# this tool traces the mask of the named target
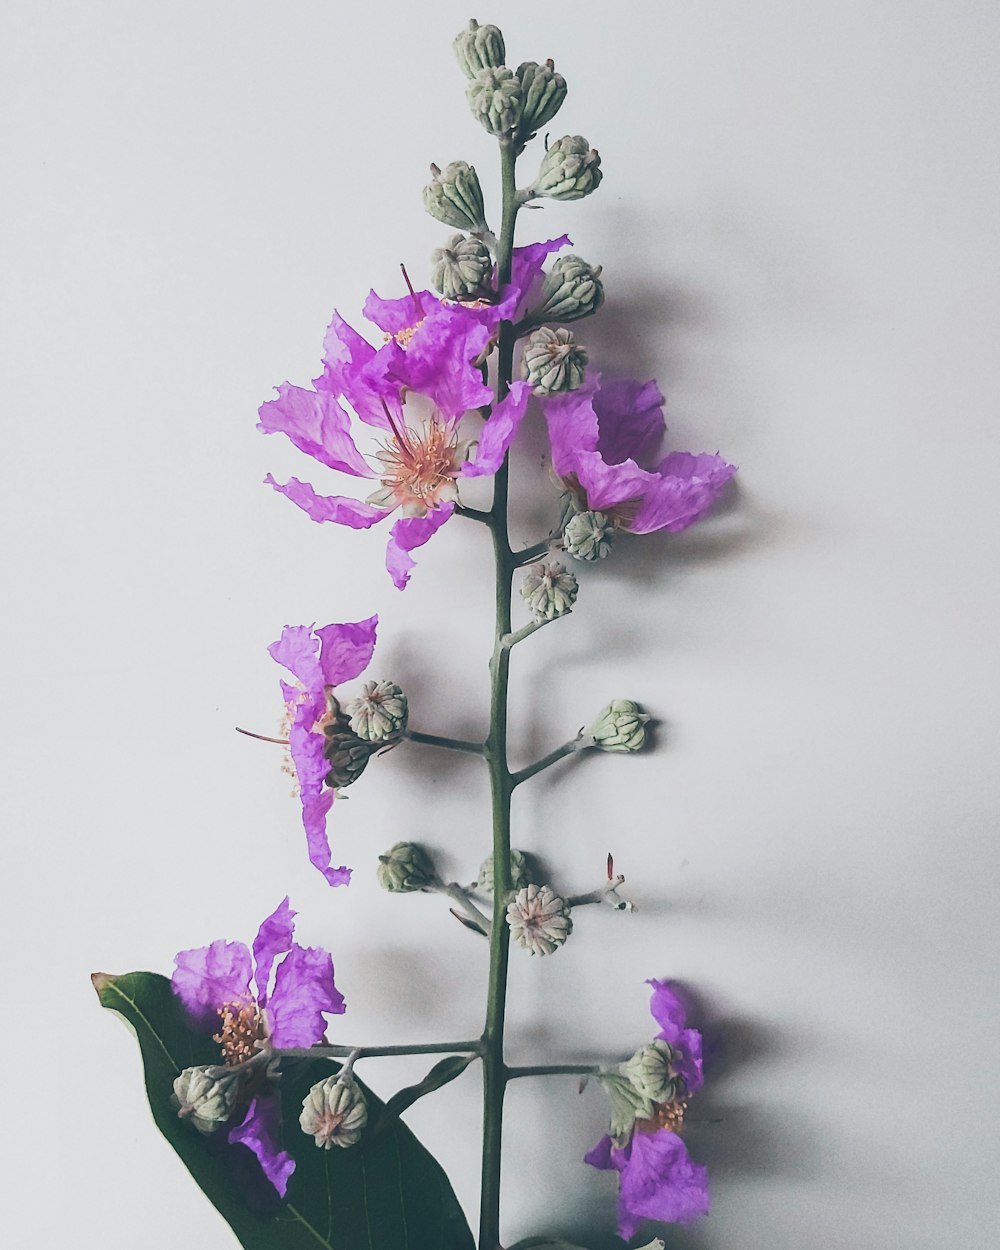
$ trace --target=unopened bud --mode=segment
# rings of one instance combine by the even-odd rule
[[[348,719],[337,705],[334,722],[324,727],[325,739],[323,753],[330,767],[325,779],[325,785],[335,789],[342,789],[352,784],[363,772],[371,756],[378,748],[378,744],[363,740],[352,730]]]
[[[569,908],[565,900],[547,885],[531,884],[517,891],[507,907],[507,922],[510,926],[512,939],[533,955],[547,955],[555,952],[565,941],[572,931],[572,921]]]
[[[549,64],[521,63],[516,72],[516,76],[521,86],[523,99],[520,133],[522,145],[555,116],[566,97],[567,87],[565,79]]]
[[[566,524],[562,536],[562,545],[567,554],[578,560],[590,562],[605,558],[610,551],[616,531],[613,523],[603,512],[586,510],[573,515]]]
[[[523,351],[522,362],[523,374],[531,385],[534,394],[545,397],[575,390],[583,383],[588,356],[586,349],[576,343],[572,331],[564,327],[553,328],[542,325],[531,334]]]
[[[598,187],[603,176],[600,166],[600,157],[597,151],[591,148],[582,136],[564,136],[550,146],[543,159],[538,176],[530,189],[534,195],[560,200],[574,200],[585,197]]]
[[[598,1078],[608,1095],[610,1104],[610,1127],[611,1135],[619,1145],[631,1135],[636,1119],[650,1119],[656,1113],[653,1101],[636,1088],[627,1077],[619,1073],[611,1072],[598,1073]]]
[[[418,844],[410,842],[398,842],[379,858],[377,877],[380,886],[390,892],[413,892],[422,890],[435,883],[437,879],[432,862],[423,848]]]
[[[486,68],[479,70],[472,79],[467,90],[467,98],[472,112],[488,132],[498,137],[506,136],[518,126],[522,111],[522,98],[520,85],[510,70],[502,66],[498,68]]]
[[[241,1076],[237,1071],[220,1073],[217,1067],[190,1067],[183,1070],[173,1083],[173,1101],[178,1110],[179,1118],[189,1120],[198,1131],[207,1135],[229,1119],[235,1107],[239,1091]]]
[[[488,284],[492,273],[492,259],[488,248],[478,239],[457,234],[453,236],[446,247],[437,249],[432,254],[432,284],[447,299],[456,299],[479,291]]]
[[[534,564],[527,572],[520,588],[521,596],[536,619],[540,621],[549,621],[570,613],[579,589],[577,578],[558,562]]]
[[[470,19],[467,29],[460,32],[453,41],[453,47],[460,66],[467,77],[474,78],[477,72],[485,68],[494,68],[503,66],[505,58],[505,48],[502,33],[495,25],[480,26],[476,19]]]
[[[638,704],[629,699],[620,699],[611,702],[603,709],[587,733],[594,746],[605,751],[617,753],[626,753],[638,751],[645,745],[647,734],[646,725],[651,716],[642,712]]]
[[[510,852],[511,880],[513,890],[520,890],[531,882],[524,854],[519,850],[512,848]],[[492,894],[494,887],[493,855],[491,854],[483,862],[479,870],[477,887],[486,894]]]
[[[677,1053],[665,1040],[656,1040],[635,1053],[622,1067],[622,1071],[640,1094],[656,1103],[667,1103],[685,1097],[687,1091],[683,1079],[676,1070]]]
[[[436,165],[431,165],[432,183],[423,189],[423,201],[426,211],[438,220],[454,228],[471,231],[486,230],[483,194],[476,170],[464,161],[456,161],[448,164],[442,172]]]
[[[335,1146],[345,1148],[352,1146],[359,1141],[368,1120],[368,1111],[364,1096],[349,1074],[329,1077],[312,1086],[303,1102],[299,1122],[304,1132],[313,1137],[318,1147],[328,1150]]]
[[[406,728],[408,713],[407,699],[401,688],[391,681],[369,681],[363,684],[361,695],[349,703],[345,710],[349,716],[350,729],[361,739],[372,744],[382,744],[399,738]]]
[[[530,318],[537,323],[549,321],[572,321],[595,313],[604,302],[604,288],[600,280],[601,266],[592,266],[577,256],[570,255],[559,258],[545,277],[541,291],[541,305],[531,313]]]

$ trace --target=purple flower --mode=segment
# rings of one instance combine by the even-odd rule
[[[585,1161],[599,1170],[615,1170],[620,1175],[617,1211],[619,1234],[626,1240],[633,1236],[643,1218],[683,1224],[708,1213],[707,1168],[692,1161],[680,1133],[688,1098],[703,1085],[702,1040],[699,1031],[687,1027],[685,1004],[666,981],[648,980],[653,991],[649,1008],[660,1029],[656,1039],[668,1043],[672,1051],[671,1070],[683,1079],[685,1093],[671,1102],[655,1104],[652,1117],[637,1120],[623,1141],[606,1134],[585,1157]]]
[[[673,452],[659,459],[659,447],[666,428],[662,413],[663,397],[654,382],[618,381],[602,383],[599,374],[578,390],[546,400],[544,404],[552,451],[553,467],[583,509],[605,513],[620,528],[639,534],[660,530],[681,531],[704,515],[737,469],[717,455]]]
[[[515,250],[511,283],[500,292],[496,303],[452,304],[423,291],[389,301],[370,293],[364,312],[382,331],[386,341],[377,350],[335,313],[325,337],[323,371],[311,390],[286,383],[278,388],[278,397],[261,406],[259,429],[266,433],[284,433],[295,446],[328,468],[355,477],[372,479],[376,487],[365,499],[318,495],[311,485],[293,477],[282,486],[270,474],[265,480],[318,522],[330,521],[357,529],[369,528],[399,509],[401,516],[392,526],[386,552],[386,566],[397,588],[406,587],[414,561],[410,553],[425,543],[456,510],[459,478],[494,474],[498,470],[524,416],[530,389],[526,382],[513,382],[508,395],[496,405],[476,439],[465,437],[458,428],[466,414],[492,403],[478,363],[488,355],[498,321],[515,317],[524,304],[548,254],[569,242],[564,238]],[[372,427],[370,446],[364,454],[357,442],[359,423]]]
[[[197,1030],[211,1032],[222,1048],[223,1063],[229,1067],[258,1068],[273,1049],[308,1047],[325,1039],[324,1013],[343,1014],[346,1003],[335,985],[331,955],[320,948],[304,948],[293,941],[295,913],[286,897],[274,912],[263,921],[250,951],[243,943],[220,939],[207,946],[177,953],[171,985]],[[267,1179],[283,1198],[296,1163],[280,1146],[280,1104],[267,1080],[247,1082],[254,1095],[238,1104],[239,1123],[228,1129],[228,1141],[246,1145],[256,1156]]]
[[[331,868],[331,853],[326,830],[326,818],[335,797],[335,791],[324,784],[330,766],[323,751],[327,741],[322,729],[331,708],[328,694],[333,688],[360,675],[370,662],[376,640],[377,615],[363,621],[317,627],[285,625],[280,638],[268,648],[269,654],[297,678],[297,684],[281,681],[282,691],[290,716],[289,747],[297,778],[310,862],[321,872],[330,885],[348,884],[352,871],[344,866]]]

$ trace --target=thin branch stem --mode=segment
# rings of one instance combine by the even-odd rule
[[[527,1077],[570,1074],[581,1075],[595,1075],[601,1071],[601,1067],[597,1065],[564,1064],[556,1065],[537,1065],[517,1067],[508,1067],[507,1072],[507,1079],[512,1080]]]
[[[485,752],[484,744],[410,730],[405,730],[404,737],[408,740],[418,744],[430,746],[483,756]]]
[[[492,516],[490,512],[468,507],[463,505],[456,505],[455,510],[455,515],[464,517],[468,519],[476,521],[488,526],[492,526]]]
[[[501,639],[500,644],[504,649],[509,651],[513,646],[525,639],[544,626],[551,622],[547,620],[536,620],[529,623],[512,633],[507,634]]]
[[[527,547],[519,552],[514,552],[515,566],[519,568],[532,563],[544,556],[549,552],[554,539],[550,538]]]
[[[580,734],[535,762],[512,774],[511,783],[515,788],[538,773],[543,771],[564,758],[588,747],[590,743]]]
[[[478,907],[472,899],[468,890],[456,882],[442,883],[436,891],[452,899],[470,919],[474,920],[483,930],[485,937],[490,937],[492,926],[492,921]]]
[[[275,1050],[274,1053],[284,1057],[334,1059],[347,1058],[356,1051],[359,1058],[365,1058],[444,1053],[481,1053],[481,1041],[466,1040],[455,1042],[438,1042],[398,1045],[357,1047],[349,1045],[329,1045]]]

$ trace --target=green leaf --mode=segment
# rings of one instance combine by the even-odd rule
[[[386,1102],[381,1115],[370,1131],[373,1138],[378,1136],[409,1107],[424,1095],[440,1088],[449,1083],[460,1075],[478,1055],[471,1054],[449,1056],[434,1065],[423,1080],[417,1084],[401,1089]]]
[[[247,1250],[473,1250],[473,1237],[443,1169],[399,1119],[393,1119],[375,1140],[367,1133],[354,1148],[322,1150],[297,1125],[302,1101],[311,1086],[339,1069],[328,1060],[301,1059],[284,1063],[280,1088],[284,1129],[283,1145],[297,1161],[285,1201],[279,1200],[246,1147],[228,1144],[224,1131],[205,1137],[179,1119],[171,1101],[173,1080],[184,1067],[218,1062],[218,1048],[209,1038],[192,1031],[166,977],[138,972],[115,977],[98,974],[93,980],[102,1005],[122,1017],[137,1036],[144,1064],[146,1089],[154,1120],[192,1175]],[[385,1105],[359,1081],[373,1119],[385,1114]]]

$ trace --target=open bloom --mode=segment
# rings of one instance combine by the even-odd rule
[[[348,884],[351,874],[349,867],[331,867],[331,855],[325,820],[335,797],[335,789],[325,783],[331,767],[326,755],[327,739],[323,729],[329,718],[333,688],[360,675],[370,662],[376,640],[377,615],[359,622],[328,625],[318,629],[311,625],[285,626],[279,639],[268,648],[269,654],[297,678],[296,684],[282,681],[281,686],[290,717],[289,747],[297,779],[310,862],[321,872],[330,885]]]
[[[603,513],[618,527],[639,534],[660,530],[681,531],[704,515],[737,470],[718,455],[672,452],[658,459],[660,444],[666,428],[662,411],[664,399],[654,382],[616,381],[602,383],[598,374],[579,389],[544,401],[555,473],[565,483],[579,509]]]
[[[259,428],[266,433],[284,433],[293,444],[329,469],[373,482],[366,499],[319,495],[311,485],[293,477],[282,486],[270,474],[265,480],[319,523],[329,521],[363,530],[399,511],[387,544],[386,566],[397,588],[406,587],[414,561],[410,552],[424,544],[455,512],[460,478],[494,474],[499,469],[523,418],[530,391],[528,384],[516,381],[472,439],[459,429],[467,413],[490,405],[493,395],[484,382],[480,365],[489,352],[497,322],[517,316],[548,254],[569,240],[560,239],[516,251],[510,284],[498,293],[496,302],[450,303],[424,291],[387,301],[371,292],[364,313],[383,332],[386,341],[377,350],[335,312],[324,342],[323,372],[309,389],[286,383],[278,388],[278,397],[261,405]],[[371,446],[363,451],[357,440],[362,426],[372,427]]]
[[[666,1043],[670,1053],[670,1071],[676,1082],[676,1096],[665,1102],[653,1104],[653,1115],[635,1121],[630,1133],[619,1139],[606,1134],[585,1157],[585,1161],[599,1170],[614,1170],[619,1173],[618,1228],[623,1240],[633,1237],[642,1219],[684,1223],[708,1213],[707,1168],[692,1161],[680,1133],[688,1098],[703,1085],[701,1033],[686,1026],[686,1011],[680,998],[666,982],[651,980],[646,983],[652,986],[651,1012],[661,1028],[656,1040]]]
[[[275,1048],[309,1047],[325,1039],[324,1013],[343,1014],[346,1002],[335,986],[332,958],[324,949],[300,947],[293,939],[295,914],[287,897],[262,923],[250,951],[243,943],[218,939],[208,946],[178,952],[171,984],[196,1029],[211,1033],[221,1046],[223,1065],[246,1077],[228,1132],[228,1141],[248,1147],[257,1158],[264,1174],[282,1198],[295,1165],[291,1155],[281,1149],[280,1103],[268,1077],[268,1059]]]

